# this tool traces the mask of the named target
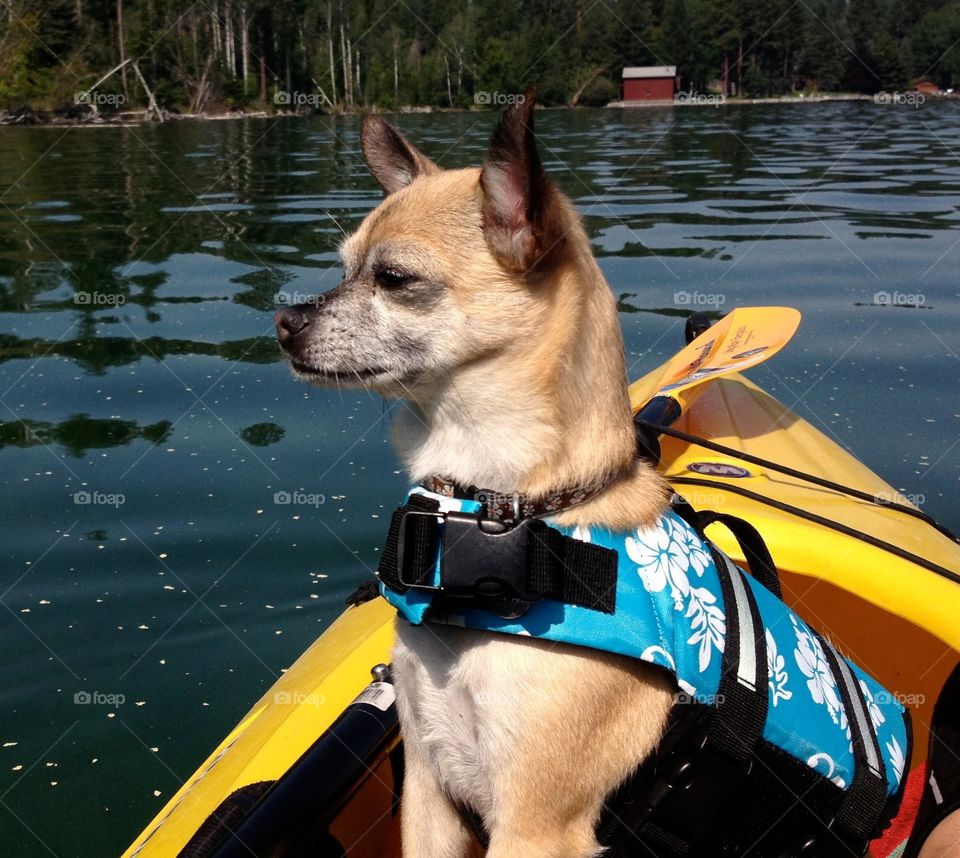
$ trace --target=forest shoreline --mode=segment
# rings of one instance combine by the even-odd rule
[[[37,110],[25,106],[15,110],[0,110],[0,126],[45,127],[120,127],[159,124],[149,108],[110,114],[89,114],[79,115],[71,109]],[[324,113],[308,111],[239,111],[190,113],[164,111],[163,122],[192,121],[221,121],[246,119],[299,118],[314,115],[337,116],[361,116],[367,113],[400,113],[404,114],[429,113],[472,112],[469,108],[427,106],[405,106],[391,111],[379,111],[375,108],[347,109]]]
[[[718,94],[680,94],[672,100],[630,101],[614,100],[605,105],[603,109],[651,109],[699,107],[719,108],[745,105],[790,104],[800,105],[833,102],[871,101],[880,104],[916,104],[931,100],[958,99],[959,93],[942,93],[932,96],[914,92],[871,94],[860,93],[826,93],[750,98],[725,97]],[[0,126],[47,127],[123,127],[157,123],[149,109],[110,114],[88,113],[81,115],[72,109],[38,110],[25,106],[15,110],[0,110]],[[407,105],[392,110],[380,111],[375,108],[353,109],[327,113],[287,111],[235,111],[212,113],[196,113],[164,112],[164,121],[223,121],[249,119],[300,118],[313,115],[336,116],[359,116],[369,113],[402,114],[467,112],[480,112],[489,108],[440,107],[431,105]],[[584,106],[565,105],[540,109],[597,109]]]

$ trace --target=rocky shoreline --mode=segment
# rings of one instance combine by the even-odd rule
[[[149,109],[108,113],[95,112],[84,105],[72,105],[51,110],[35,109],[27,105],[11,110],[0,110],[0,126],[70,126],[87,127],[136,125],[156,121]],[[262,118],[272,116],[292,116],[297,114],[289,113],[269,113],[265,111],[240,111],[212,114],[195,114],[163,111],[163,121],[171,121],[191,119],[204,120],[223,120],[249,118]]]
[[[912,91],[870,94],[848,93],[803,94],[788,96],[757,98],[725,97],[716,93],[679,93],[671,100],[633,101],[612,101],[605,107],[622,109],[703,106],[709,107],[766,104],[811,104],[829,102],[871,101],[878,104],[920,104],[926,101],[954,100],[960,98],[958,93],[925,94]],[[102,113],[84,104],[76,104],[50,110],[34,109],[28,105],[13,109],[0,110],[0,126],[69,126],[88,127],[137,125],[157,121],[150,109],[107,113]],[[162,121],[193,120],[227,120],[257,118],[285,118],[310,115],[310,111],[232,111],[220,113],[185,113],[163,110]],[[471,109],[440,107],[425,105],[405,105],[391,112],[406,113],[440,113]],[[339,111],[335,115],[361,114],[376,110],[375,106],[371,108]]]

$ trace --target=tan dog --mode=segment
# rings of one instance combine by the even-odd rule
[[[481,169],[441,170],[382,119],[368,116],[363,125],[362,146],[368,165],[388,195],[342,247],[345,280],[317,302],[278,312],[278,336],[298,376],[323,384],[359,384],[410,404],[396,424],[396,445],[414,481],[437,474],[457,483],[538,496],[567,487],[607,485],[595,498],[556,517],[556,522],[623,529],[652,524],[667,506],[668,489],[657,473],[636,458],[621,333],[615,303],[572,204],[543,173],[533,134],[533,98],[506,111]],[[594,831],[604,800],[656,746],[665,728],[675,691],[663,672],[634,660],[537,640],[399,621],[394,665],[406,759],[402,812],[404,855],[443,858],[465,855],[472,840],[459,809],[476,811],[490,835],[489,855],[495,858],[576,858],[600,854]]]

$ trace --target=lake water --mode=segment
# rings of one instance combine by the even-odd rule
[[[272,316],[278,301],[327,289],[338,283],[337,243],[381,197],[359,158],[357,120],[318,117],[93,128],[0,128],[0,459],[2,708],[0,712],[0,840],[6,855],[104,856],[123,849],[252,703],[340,612],[345,596],[370,574],[390,511],[406,485],[387,441],[391,410],[372,394],[322,391],[292,380],[274,344]],[[632,377],[646,372],[681,348],[684,316],[693,308],[726,311],[740,305],[783,304],[799,307],[805,319],[789,349],[749,375],[950,526],[960,530],[960,357],[960,103],[913,106],[864,103],[622,111],[547,111],[536,117],[547,167],[583,214],[599,260],[620,300]],[[491,113],[399,117],[399,124],[444,166],[478,163],[495,119]],[[285,491],[302,503],[275,503]]]

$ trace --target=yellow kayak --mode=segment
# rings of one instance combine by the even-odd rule
[[[677,490],[697,509],[716,509],[746,519],[761,532],[780,571],[785,601],[909,705],[915,727],[914,764],[925,760],[931,711],[944,681],[960,657],[960,545],[918,516],[882,505],[883,501],[908,502],[855,458],[744,377],[736,374],[711,382],[662,441],[661,466]],[[255,854],[400,856],[395,777],[399,744],[390,685],[372,681],[371,668],[389,662],[395,612],[380,597],[346,610],[252,708],[126,851],[125,856],[222,856],[252,854],[228,832],[242,830],[244,843],[272,843]],[[654,392],[663,367],[634,383],[629,391],[636,409]],[[762,459],[879,499],[880,504],[757,462]],[[732,558],[744,560],[737,544],[722,527],[709,533]]]

